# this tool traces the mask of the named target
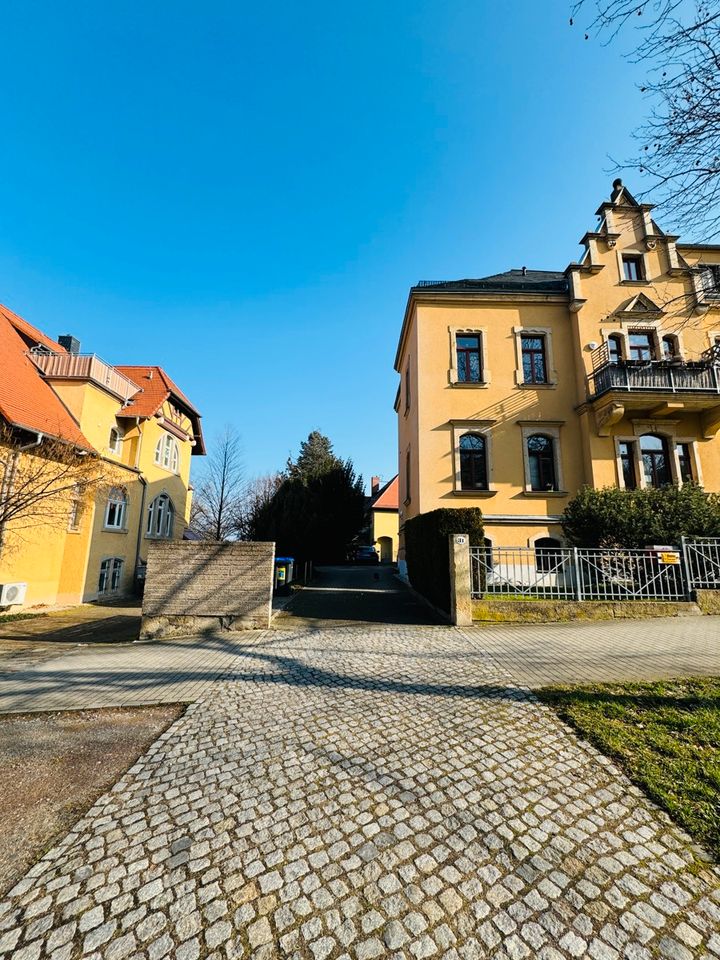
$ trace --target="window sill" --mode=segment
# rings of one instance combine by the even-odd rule
[[[461,381],[450,381],[450,386],[454,388],[478,388],[487,389],[490,385],[489,381],[479,381],[475,382]]]
[[[553,389],[557,388],[557,382],[529,383],[522,382],[522,383],[517,384],[518,388],[525,390],[540,389],[538,390]]]
[[[497,494],[497,490],[471,490],[455,489],[453,492],[454,495],[460,497],[482,497],[486,498],[494,496]]]
[[[522,492],[524,496],[534,498],[561,498],[570,496],[569,492],[565,491],[542,491],[526,490]]]
[[[124,534],[128,534],[129,530],[128,528],[123,528],[111,527],[103,526],[102,531],[104,533]]]
[[[144,535],[144,539],[155,541],[169,541],[174,538],[171,536],[166,536],[155,534],[146,534]]]
[[[634,280],[620,279],[619,284],[625,286],[647,286],[650,281],[644,280]]]

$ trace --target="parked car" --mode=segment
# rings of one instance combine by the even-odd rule
[[[357,563],[379,564],[379,556],[376,550],[373,546],[359,546],[354,551],[353,560]]]

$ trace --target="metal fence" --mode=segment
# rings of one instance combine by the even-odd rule
[[[473,599],[489,597],[583,600],[628,601],[632,600],[675,601],[688,599],[691,588],[686,576],[682,549],[619,549],[544,547],[492,548],[483,546],[470,548]],[[720,587],[720,553],[716,553],[718,582]],[[716,541],[716,550],[720,550],[720,541]]]
[[[720,589],[720,539],[714,538],[692,539],[682,538],[682,549],[688,585],[690,590],[705,589]]]

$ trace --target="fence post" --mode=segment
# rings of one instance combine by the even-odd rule
[[[684,583],[687,601],[692,601],[694,589],[694,578],[691,566],[689,551],[686,537],[682,535],[681,540],[682,564],[681,568],[684,579]]]
[[[467,626],[472,624],[471,570],[469,536],[465,534],[450,534],[449,540],[450,582],[451,621],[454,625]]]
[[[582,575],[581,564],[577,547],[573,547],[573,561],[575,576],[575,590],[576,600],[582,601],[583,597],[582,582]]]

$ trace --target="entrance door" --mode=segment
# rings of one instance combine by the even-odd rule
[[[392,563],[393,559],[392,550],[392,539],[389,537],[380,537],[378,543],[381,563]]]

